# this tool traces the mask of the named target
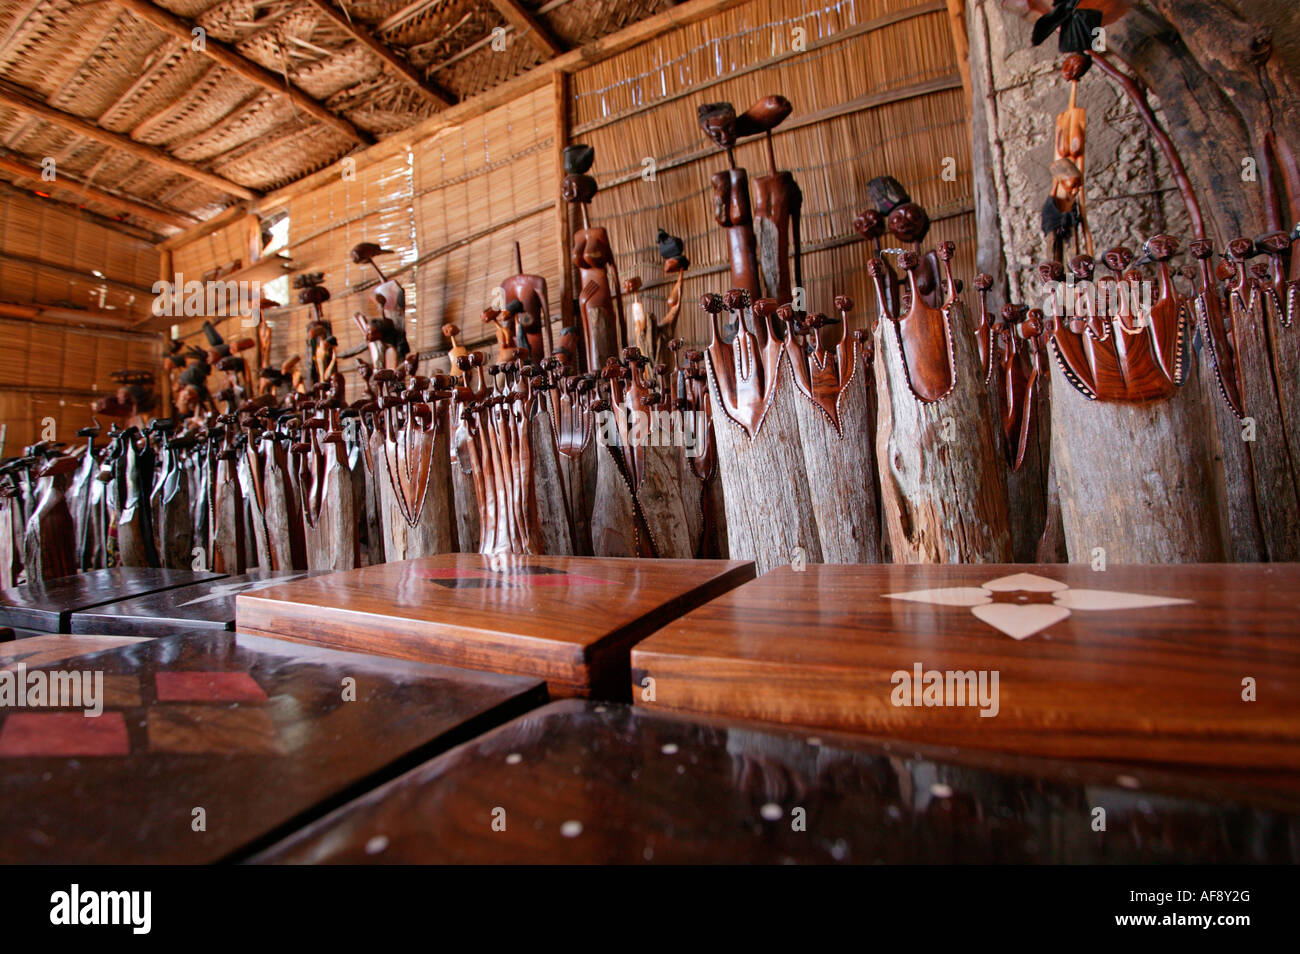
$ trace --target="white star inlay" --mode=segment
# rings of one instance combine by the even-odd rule
[[[886,594],[886,598],[936,605],[969,608],[977,618],[1014,639],[1021,640],[1035,634],[1068,617],[1075,611],[1123,610],[1192,603],[1191,600],[1117,591],[1086,589],[1072,589],[1065,583],[1029,573],[1018,573],[990,581],[978,587],[946,587]],[[1053,603],[994,603],[992,593],[1016,591],[1051,594]]]

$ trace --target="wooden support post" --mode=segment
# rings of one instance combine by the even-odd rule
[[[560,303],[561,327],[575,327],[577,320],[574,303],[574,283],[570,249],[572,230],[570,220],[569,203],[560,199],[557,193],[556,210],[558,226],[559,257],[561,277],[560,288]],[[563,151],[569,145],[570,115],[569,107],[570,87],[570,76],[563,71],[557,71],[553,76],[552,83],[554,95],[554,137],[555,179],[557,183],[563,176]]]

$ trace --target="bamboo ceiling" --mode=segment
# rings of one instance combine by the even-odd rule
[[[362,147],[413,125],[542,63],[673,5],[670,0],[0,0],[0,178],[165,236],[206,219],[224,208],[299,179]],[[42,181],[39,173],[46,159],[55,159],[58,186]],[[202,30],[202,51],[192,36]]]

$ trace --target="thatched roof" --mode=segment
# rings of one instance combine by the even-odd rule
[[[212,216],[232,203],[286,185],[364,146],[404,129],[557,56],[674,4],[671,0],[72,0],[0,0],[0,178],[165,235]],[[58,175],[51,183],[39,174],[52,158]]]

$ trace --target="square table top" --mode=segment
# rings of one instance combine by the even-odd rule
[[[85,687],[103,679],[95,700],[62,696],[63,708],[11,703],[0,710],[0,863],[200,863],[236,859],[419,762],[545,701],[544,687],[539,681],[359,655],[221,631],[204,631],[148,640],[47,668],[0,672],[0,693],[6,692],[6,676],[25,676],[29,694],[42,683],[53,692],[52,672],[76,673]],[[103,708],[96,717],[84,714],[95,701]]]
[[[73,612],[70,627],[72,633],[158,636],[193,629],[235,629],[236,595],[310,576],[310,571],[270,571],[256,569],[245,573],[146,594]]]
[[[314,577],[238,596],[238,630],[347,649],[546,679],[552,695],[614,695],[627,698],[628,650],[633,644],[678,616],[755,576],[751,562],[458,554],[445,554]]]
[[[1045,756],[1151,762],[1296,773],[1300,765],[1300,629],[1294,605],[1300,585],[1300,564],[1113,566],[1100,573],[1079,565],[847,566],[809,565],[804,572],[781,567],[673,621],[633,649],[632,661],[635,702],[685,712],[713,714]],[[973,704],[982,684],[988,704]]]
[[[57,579],[0,590],[0,625],[46,632],[69,632],[71,613],[107,603],[209,580],[220,579],[224,574],[203,570],[198,571],[134,567],[118,567],[88,571]]]

